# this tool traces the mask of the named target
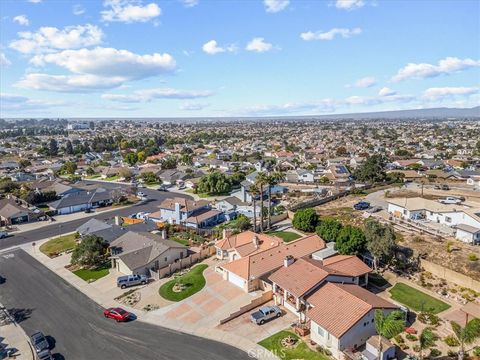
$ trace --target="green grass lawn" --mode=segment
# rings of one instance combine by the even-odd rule
[[[393,300],[395,300],[403,304],[408,307],[412,310],[417,311],[430,311],[435,314],[439,313],[451,307],[442,301],[409,286],[405,284],[401,283],[397,283],[390,291]]]
[[[171,301],[180,301],[196,293],[202,289],[205,285],[206,281],[203,275],[203,271],[209,266],[205,264],[201,264],[192,268],[189,272],[182,276],[176,279],[171,280],[161,286],[159,290],[160,295],[164,298]],[[178,293],[172,291],[173,287],[177,281],[179,281],[187,286],[185,290]]]
[[[289,242],[297,239],[301,237],[302,236],[296,233],[285,231],[271,231],[273,232],[268,232],[269,235],[273,235],[282,238],[285,242]]]
[[[105,178],[106,181],[116,181],[120,179],[120,176],[116,175],[114,176],[113,176]]]
[[[52,257],[58,254],[74,248],[76,244],[75,240],[78,234],[74,233],[68,235],[60,236],[52,239],[46,242],[40,246],[40,251],[50,257]]]
[[[293,349],[288,349],[284,348],[281,344],[281,340],[288,336],[291,336],[298,339],[300,338],[292,332],[285,330],[277,333],[259,342],[258,344],[271,351],[283,360],[303,359],[304,360],[326,360],[330,358],[323,354],[312,350],[302,341]]]
[[[96,269],[81,269],[74,271],[73,272],[73,273],[81,278],[85,281],[93,280],[97,280],[107,275],[108,275],[110,267],[110,263],[108,262]]]

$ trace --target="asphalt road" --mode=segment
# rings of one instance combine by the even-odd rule
[[[51,225],[40,227],[37,229],[17,234],[0,240],[0,250],[24,244],[59,235],[63,233],[71,232],[87,221],[91,217],[60,223],[53,222]],[[126,208],[119,209],[116,211],[101,212],[92,217],[102,220],[113,219],[116,215],[123,216],[127,216],[133,213],[142,212],[150,212],[157,211],[160,204],[165,198],[182,197],[187,198],[191,198],[190,196],[178,193],[164,192],[143,188],[138,190],[146,194],[148,200],[131,206]],[[101,183],[103,187],[110,188],[120,186],[117,184]],[[88,182],[93,184],[93,181]]]
[[[247,354],[238,349],[225,344],[177,332],[135,320],[127,323],[119,323],[103,317],[102,308],[83,294],[41,264],[21,249],[0,253],[0,275],[7,279],[0,286],[0,302],[15,315],[19,324],[29,335],[37,330],[42,331],[55,344],[52,352],[56,359],[88,360],[99,359],[134,360],[171,360],[180,359],[184,360],[249,359]]]

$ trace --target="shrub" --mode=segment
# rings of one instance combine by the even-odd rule
[[[432,313],[427,312],[423,312],[418,315],[418,319],[421,323],[430,325],[434,326],[438,326],[440,322],[440,318],[434,314]]]
[[[434,358],[440,356],[442,353],[439,349],[433,348],[430,350],[430,354],[429,356],[430,358]]]
[[[406,334],[406,336],[405,336],[407,340],[412,341],[417,341],[418,338],[416,338],[418,337],[412,334]]]
[[[313,232],[318,224],[319,218],[314,208],[307,208],[305,209],[301,209],[296,211],[293,218],[292,223],[293,227],[298,230],[309,232]]]
[[[448,346],[453,347],[461,345],[459,343],[459,342],[455,336],[451,335],[448,336],[443,339],[443,340]]]
[[[472,261],[477,261],[479,259],[477,255],[473,253],[472,253],[468,255],[468,260],[474,262]]]
[[[394,337],[394,339],[397,343],[397,344],[401,345],[399,344],[404,344],[405,342],[405,341],[401,335],[402,334],[398,334],[398,335]]]
[[[477,357],[480,357],[480,346],[477,346],[473,348],[473,355]]]
[[[457,352],[452,350],[448,350],[447,355],[449,357],[456,358],[458,354],[457,353]]]

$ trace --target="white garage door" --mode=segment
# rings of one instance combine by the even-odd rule
[[[228,278],[229,282],[230,282],[235,285],[243,289],[245,281],[245,280],[238,276],[233,273],[229,272],[228,274]]]

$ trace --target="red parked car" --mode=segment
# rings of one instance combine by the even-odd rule
[[[109,308],[105,310],[104,311],[104,315],[106,318],[110,318],[115,320],[118,322],[124,322],[128,320],[132,314],[121,308],[117,307],[115,308]]]

